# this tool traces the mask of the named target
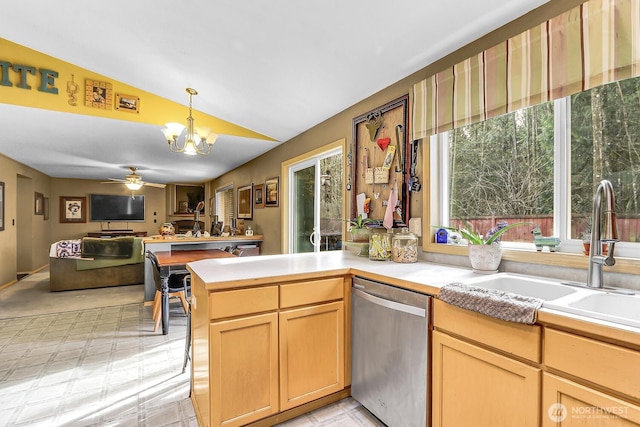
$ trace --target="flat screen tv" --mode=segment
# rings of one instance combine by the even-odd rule
[[[145,220],[145,206],[144,195],[116,195],[90,194],[90,220],[98,222],[141,222]]]

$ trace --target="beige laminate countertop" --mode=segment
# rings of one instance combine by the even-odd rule
[[[317,253],[266,255],[255,257],[246,257],[203,260],[187,264],[190,271],[204,281],[206,289],[211,291],[259,285],[282,281],[307,280],[334,275],[357,275],[423,293],[437,296],[440,288],[449,283],[468,280],[479,276],[470,269],[420,261],[416,263],[404,264],[387,261],[372,261],[367,258],[356,256],[346,251],[329,251]],[[543,308],[538,311],[538,323],[544,325],[583,333],[609,341],[629,345],[640,350],[640,330],[632,327]]]

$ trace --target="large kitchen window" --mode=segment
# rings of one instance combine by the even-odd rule
[[[438,207],[435,220],[454,226],[467,223],[480,230],[487,230],[498,221],[530,221],[540,226],[544,235],[557,235],[564,241],[563,251],[581,252],[581,239],[588,234],[591,220],[593,194],[601,179],[609,179],[614,186],[620,241],[626,243],[615,246],[617,254],[623,256],[640,256],[640,231],[640,83],[640,78],[632,78],[601,86],[563,98],[506,114],[474,124],[431,136],[432,202]],[[502,241],[515,242],[532,242],[530,227],[520,227],[507,233]]]

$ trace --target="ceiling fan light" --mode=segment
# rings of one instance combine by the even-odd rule
[[[134,191],[135,191],[139,190],[142,186],[143,184],[139,182],[126,182],[125,184],[128,189]]]

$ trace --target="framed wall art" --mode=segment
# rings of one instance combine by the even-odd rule
[[[4,182],[0,182],[0,231],[4,231],[5,229],[5,184]]]
[[[275,177],[269,179],[265,181],[265,206],[272,207],[277,207],[279,203],[279,177]]]
[[[34,214],[37,215],[43,215],[44,213],[44,197],[43,193],[35,192],[34,201]]]
[[[113,104],[113,95],[112,84],[108,82],[103,82],[86,78],[85,83],[85,105],[89,107],[104,109],[111,109]]]
[[[86,202],[86,197],[76,197],[60,196],[60,223],[86,223],[86,213],[87,209]]]
[[[139,114],[140,110],[140,98],[135,96],[116,93],[115,98],[115,110],[133,113]]]
[[[237,219],[252,219],[253,207],[253,202],[252,198],[253,192],[253,185],[249,184],[238,188],[237,201]]]
[[[265,207],[264,188],[264,184],[259,184],[254,186],[254,208],[258,209],[263,208]]]

